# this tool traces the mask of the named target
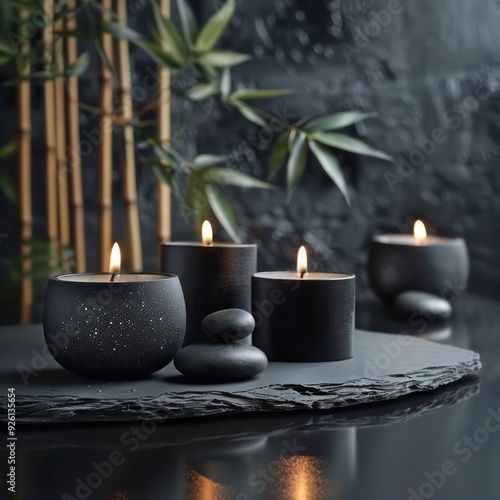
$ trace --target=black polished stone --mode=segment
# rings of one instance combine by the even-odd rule
[[[237,308],[251,311],[251,275],[256,271],[257,255],[257,246],[253,244],[232,244],[214,243],[210,246],[194,243],[168,242],[161,245],[161,268],[163,272],[171,272],[179,277],[184,293],[187,315],[186,333],[183,346],[201,342],[210,342],[200,327],[202,321],[208,314],[228,308]],[[242,343],[250,344],[250,338],[245,338]]]
[[[174,365],[181,373],[190,378],[202,381],[232,381],[245,380],[254,377],[266,369],[268,363],[267,358],[263,352],[255,347],[247,345],[215,343],[199,343],[187,346],[177,353],[174,359]]]
[[[234,308],[214,312],[206,316],[201,323],[202,330],[210,337],[221,342],[228,343],[241,340],[251,335],[255,326],[255,319],[250,313],[245,310]]]
[[[408,291],[400,294],[395,298],[394,307],[400,315],[408,318],[416,314],[427,318],[431,320],[438,320],[440,321],[448,319],[452,314],[452,306],[448,301],[438,296],[424,292],[414,291]]]

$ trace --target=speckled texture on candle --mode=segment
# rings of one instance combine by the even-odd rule
[[[44,331],[46,342],[54,358],[64,367],[78,374],[98,378],[137,378],[146,376],[166,366],[181,347],[185,335],[186,313],[182,290],[178,277],[166,274],[164,279],[151,281],[120,283],[88,283],[64,281],[53,278],[48,283],[44,311]]]

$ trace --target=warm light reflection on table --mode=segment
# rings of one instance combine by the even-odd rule
[[[321,500],[326,498],[330,498],[330,481],[327,475],[325,463],[322,459],[312,456],[287,456],[280,459],[279,464],[282,468],[282,472],[277,477],[276,483],[273,486],[273,496],[280,500]]]
[[[199,473],[192,468],[188,468],[186,472],[186,489],[185,500],[230,500],[234,498],[236,492],[235,489],[229,486],[218,483],[207,477]]]

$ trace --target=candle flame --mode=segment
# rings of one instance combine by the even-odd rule
[[[421,220],[417,220],[414,225],[414,236],[418,243],[425,243],[427,236],[427,234],[426,229],[424,224]]]
[[[205,220],[202,226],[202,238],[203,244],[208,246],[212,245],[213,241],[213,233],[211,225],[209,221]]]
[[[109,272],[114,274],[119,273],[120,273],[121,265],[121,254],[120,249],[118,243],[114,243],[113,247],[112,248],[110,259]]]
[[[307,274],[307,254],[306,250],[304,246],[301,246],[298,252],[297,263],[297,272],[301,278],[305,274]]]

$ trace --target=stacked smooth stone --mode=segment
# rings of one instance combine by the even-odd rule
[[[259,374],[267,367],[268,361],[266,356],[260,349],[241,342],[251,335],[255,327],[255,320],[249,312],[241,309],[232,308],[219,311],[210,314],[203,319],[201,326],[204,333],[212,339],[212,343],[196,343],[185,347],[178,352],[174,360],[175,366],[179,372],[192,379],[198,379],[206,381],[233,381],[249,379]]]

